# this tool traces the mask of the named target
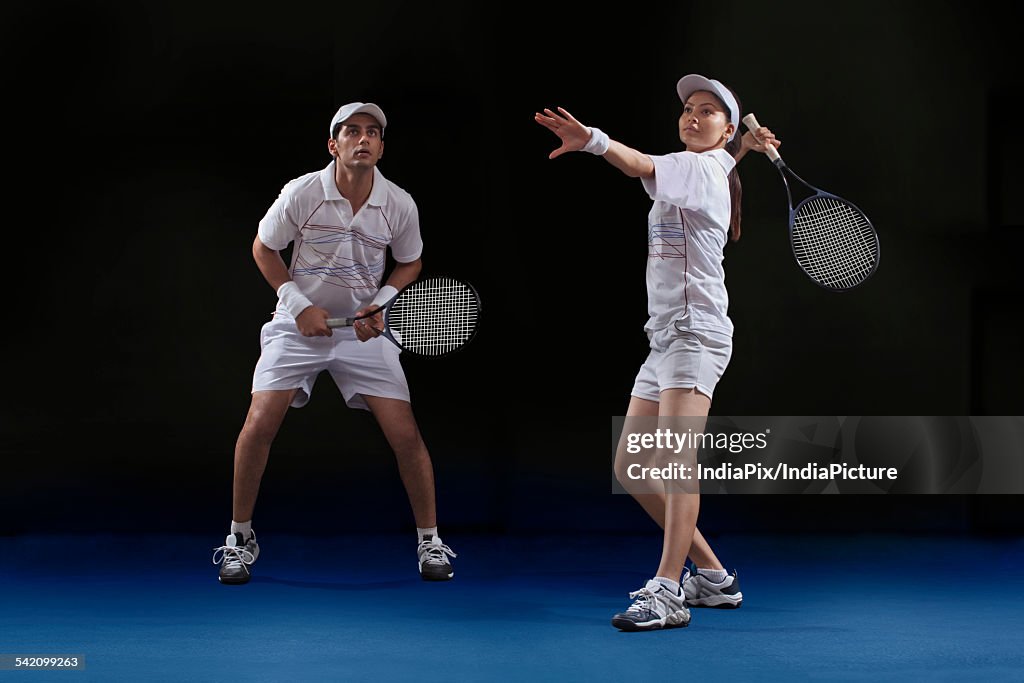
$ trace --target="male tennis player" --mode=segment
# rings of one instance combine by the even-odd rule
[[[256,264],[279,298],[274,317],[261,328],[261,355],[254,371],[251,405],[235,448],[232,523],[224,545],[215,549],[213,562],[220,565],[220,583],[247,584],[260,550],[252,526],[252,515],[271,446],[289,406],[300,408],[308,402],[317,375],[326,369],[331,375],[349,407],[371,410],[395,454],[417,527],[419,571],[424,580],[442,581],[452,578],[451,549],[442,543],[437,531],[432,462],[412,413],[409,390],[396,346],[381,338],[381,315],[358,321],[354,327],[332,330],[326,322],[329,317],[355,317],[371,312],[420,275],[422,246],[417,207],[409,194],[383,176],[376,166],[384,151],[383,134],[387,122],[383,111],[376,104],[355,102],[342,106],[330,121],[328,150],[333,159],[327,167],[288,182],[261,222],[252,248]],[[397,265],[381,288],[388,247]],[[290,266],[286,266],[279,252],[295,242]]]

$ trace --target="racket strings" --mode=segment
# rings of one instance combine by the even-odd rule
[[[444,278],[434,278],[418,282],[409,288],[392,304],[388,318],[388,328],[404,349],[425,355],[439,355],[455,350],[468,342],[476,330],[479,314],[479,302],[473,289],[464,283],[457,280]]]
[[[878,258],[878,244],[877,237],[870,223],[862,213],[844,201],[829,197],[816,197],[800,206],[794,219],[792,235],[794,253],[799,264],[812,279],[827,287],[834,289],[845,289],[855,286],[869,277],[873,271]]]

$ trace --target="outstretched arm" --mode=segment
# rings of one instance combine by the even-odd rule
[[[630,177],[653,178],[655,174],[654,164],[648,155],[614,140],[610,140],[608,151],[602,156],[611,164]]]
[[[593,131],[579,122],[565,109],[558,107],[558,113],[545,108],[543,113],[535,113],[535,121],[553,132],[561,141],[561,146],[549,154],[549,158],[553,159],[567,152],[584,150],[592,140]],[[614,140],[609,140],[607,149],[602,155],[608,162],[630,177],[651,178],[654,174],[654,165],[649,156]]]

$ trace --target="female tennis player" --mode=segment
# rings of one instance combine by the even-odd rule
[[[639,370],[631,395],[626,418],[684,416],[698,419],[700,429],[709,412],[713,392],[731,357],[733,325],[727,314],[728,298],[724,280],[723,251],[729,237],[739,239],[741,186],[735,165],[749,149],[761,152],[779,144],[768,128],[758,128],[756,134],[737,135],[742,111],[735,95],[719,81],[692,73],[677,81],[677,92],[684,106],[677,126],[685,151],[659,156],[644,154],[608,137],[597,128],[584,126],[563,108],[536,113],[535,120],[558,136],[562,144],[548,156],[552,159],[570,151],[584,151],[599,155],[630,178],[639,177],[653,202],[648,218],[649,255],[647,269],[649,357]],[[696,527],[700,493],[640,493],[630,490],[644,509],[664,530],[663,554],[655,576],[631,594],[632,606],[613,617],[612,624],[624,631],[638,631],[687,626],[691,618],[687,606],[738,606],[743,601],[735,574],[728,575]],[[682,575],[688,552],[700,568],[693,577]],[[625,482],[619,461],[615,473]]]

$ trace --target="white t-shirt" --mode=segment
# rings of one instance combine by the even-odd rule
[[[353,217],[351,203],[340,194],[334,179],[335,166],[333,161],[324,170],[304,175],[286,184],[278,197],[259,224],[258,235],[263,244],[276,251],[286,248],[292,241],[296,243],[289,269],[292,279],[313,304],[328,311],[332,317],[349,317],[368,304],[379,289],[386,262],[386,248],[390,246],[393,258],[402,263],[414,261],[421,256],[422,248],[417,207],[408,193],[387,179],[375,167],[372,190],[367,201]],[[279,304],[277,314],[290,315]]]
[[[655,168],[654,178],[642,178],[644,187],[654,202],[648,217],[648,255],[647,280],[649,321],[644,328],[649,331],[661,330],[674,322],[681,328],[720,331],[732,335],[733,325],[727,314],[728,302],[723,264],[723,251],[727,241],[731,214],[731,204],[727,176],[736,164],[734,158],[722,148],[702,153],[683,152],[651,157]]]

